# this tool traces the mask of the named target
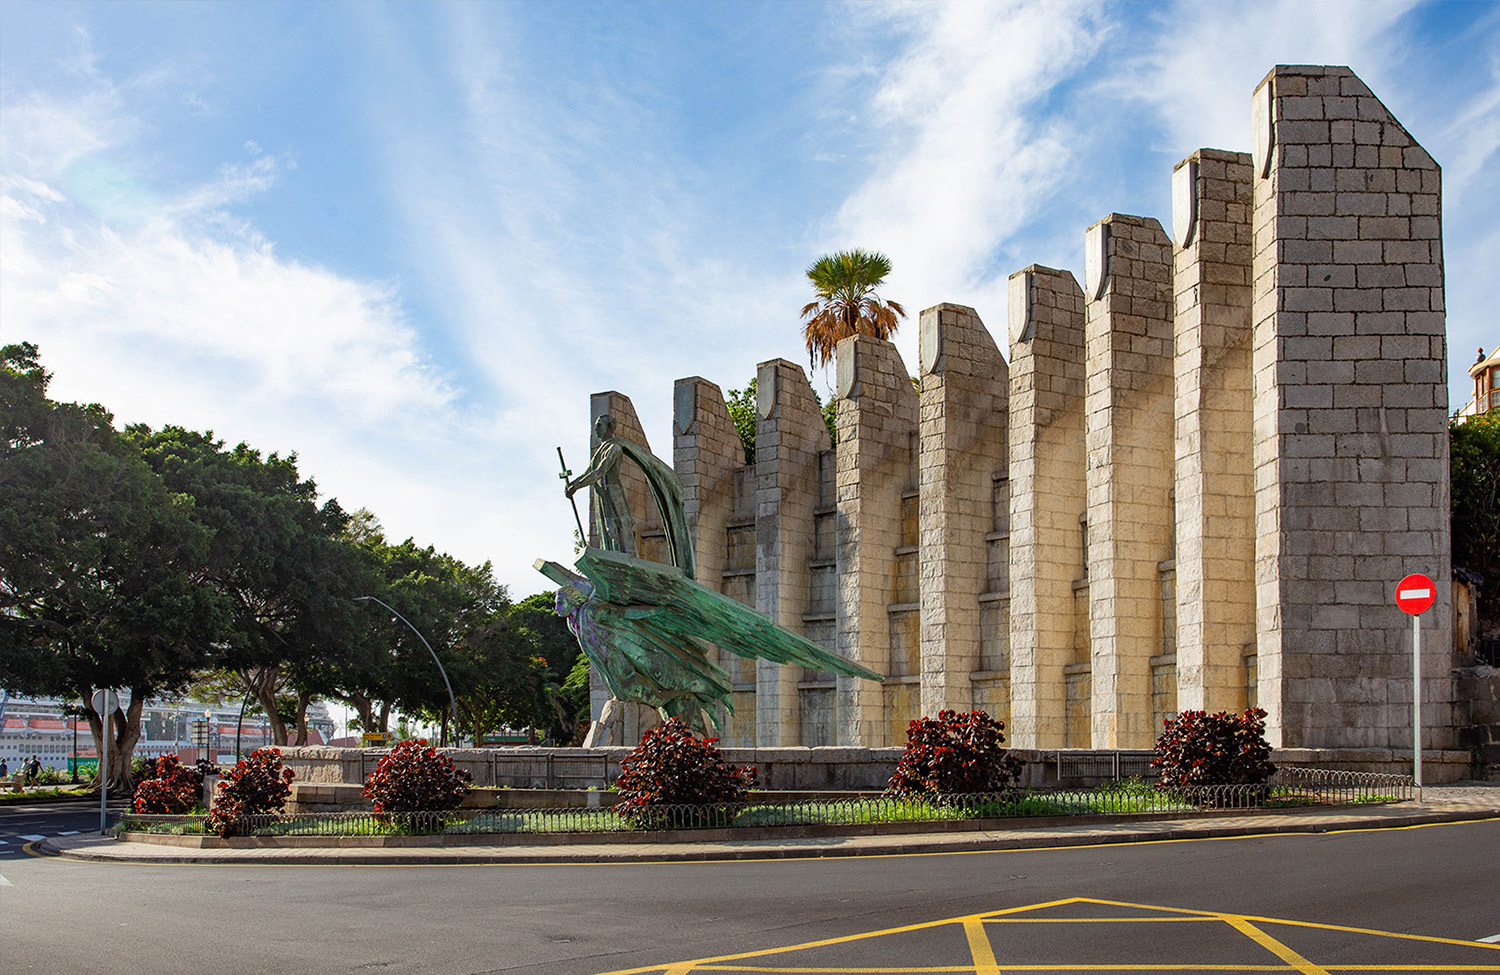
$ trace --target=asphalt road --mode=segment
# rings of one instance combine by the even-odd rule
[[[22,849],[26,843],[40,836],[51,836],[84,832],[97,832],[99,827],[99,807],[96,799],[59,802],[6,804],[0,807],[0,862],[28,858]],[[114,822],[123,805],[110,801],[110,823]]]
[[[713,965],[716,971],[1009,971],[1011,965],[1065,965],[1067,971],[1089,971],[1105,964],[1245,966],[1240,970],[1320,972],[1325,965],[1426,965],[1425,971],[1500,970],[1500,949],[1477,941],[1500,933],[1500,821],[1401,829],[994,853],[719,863],[404,867],[104,864],[31,857],[0,862],[0,969],[6,972],[292,972],[551,973],[581,975],[632,970],[675,974],[706,970],[680,965],[688,960],[811,945]],[[0,813],[0,833],[11,828],[8,810]]]

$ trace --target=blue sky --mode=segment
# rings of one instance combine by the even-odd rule
[[[561,444],[577,470],[586,459],[588,393],[615,388],[632,396],[658,453],[669,454],[672,381],[693,374],[736,388],[767,358],[803,360],[796,312],[809,297],[802,269],[821,253],[854,245],[886,251],[896,266],[885,292],[913,314],[896,343],[915,372],[916,312],[944,300],[969,304],[1003,337],[1007,275],[1032,261],[1081,271],[1084,228],[1111,211],[1170,219],[1170,168],[1199,146],[1249,150],[1249,94],[1274,63],[1350,64],[1443,166],[1452,408],[1462,404],[1475,347],[1500,344],[1500,323],[1488,294],[1500,263],[1500,3],[587,3],[555,3],[0,3],[0,340],[38,342],[60,398],[105,402],[121,422],[178,423],[300,457],[302,469],[348,508],[370,507],[395,537],[412,536],[474,562],[489,559],[517,597],[546,587],[531,561],[568,555],[573,520],[557,489],[554,447]]]

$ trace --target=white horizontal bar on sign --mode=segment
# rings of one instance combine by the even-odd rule
[[[1420,589],[1416,590],[1403,590],[1398,593],[1398,597],[1403,599],[1412,598],[1423,598],[1431,595],[1433,590],[1427,589]]]

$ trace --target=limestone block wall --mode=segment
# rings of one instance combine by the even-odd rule
[[[1201,148],[1174,169],[1172,239],[1150,218],[1113,214],[1087,231],[1085,289],[1068,272],[1034,265],[1010,276],[1008,363],[972,308],[942,303],[920,315],[921,395],[891,344],[861,336],[838,346],[838,447],[831,444],[806,376],[794,362],[773,359],[758,368],[757,462],[743,465],[717,387],[697,377],[677,384],[675,459],[688,496],[704,579],[836,652],[889,676],[883,685],[768,665],[738,668],[727,744],[881,746],[899,744],[908,719],[947,708],[981,707],[1008,721],[1011,744],[1026,748],[1149,748],[1162,721],[1180,708],[1266,707],[1272,743],[1328,762],[1329,749],[1359,749],[1377,765],[1410,748],[1410,621],[1391,604],[1395,581],[1418,570],[1437,580],[1438,603],[1424,618],[1424,719],[1429,751],[1453,747],[1455,701],[1470,692],[1449,677],[1452,626],[1440,172],[1433,161],[1348,68],[1278,66],[1252,96],[1253,154]],[[662,534],[642,481],[627,467],[642,556],[652,558]],[[614,412],[622,435],[646,442],[627,397],[603,392],[590,412]]]
[[[736,515],[735,478],[745,467],[743,447],[719,386],[699,376],[677,380],[674,389],[673,414],[673,467],[682,483],[685,512],[694,541],[698,581],[710,588],[727,593],[725,572],[730,566],[730,526]],[[720,738],[725,741],[735,740],[738,732],[731,711],[720,707]],[[733,675],[741,668],[742,657],[720,650],[715,660]]]
[[[1152,704],[1152,664],[1168,655],[1161,585],[1162,566],[1172,558],[1173,513],[1170,478],[1163,475],[1174,467],[1172,272],[1172,245],[1157,220],[1114,213],[1089,229],[1086,239],[1085,414],[1092,748],[1150,748],[1158,734]]]
[[[919,527],[921,714],[934,715],[944,709],[968,711],[979,705],[1001,720],[1009,723],[1009,660],[1002,647],[985,646],[981,615],[987,609],[1000,610],[1008,595],[1008,540],[1000,536],[995,517],[997,483],[1005,481],[1009,370],[1004,358],[976,312],[967,306],[943,304],[924,310],[919,318],[921,366],[919,461]],[[991,626],[991,641],[999,627]]]
[[[840,743],[872,747],[905,742],[904,728],[920,711],[917,572],[916,462],[919,398],[901,357],[892,344],[867,336],[854,336],[841,341],[835,350],[839,401],[837,421],[838,447],[836,452],[838,609],[837,616],[837,653],[888,677],[884,686],[853,678],[837,678],[837,718]]]
[[[804,633],[804,616],[809,615],[819,493],[820,457],[832,444],[811,386],[800,365],[778,358],[757,366],[756,509],[756,607],[793,632]],[[799,744],[804,673],[801,667],[758,661],[756,739],[764,747]],[[832,690],[832,681],[813,678],[806,692]]]
[[[1073,664],[1074,584],[1085,572],[1081,520],[1085,510],[1084,405],[1084,295],[1070,272],[1034,265],[1010,277],[1010,340],[1008,457],[1010,497],[1010,675],[1012,743],[1025,748],[1065,747],[1065,669]]]
[[[1249,682],[1255,663],[1254,513],[1251,342],[1252,166],[1250,154],[1203,148],[1178,164],[1173,175],[1176,466],[1175,515],[1176,709],[1239,711],[1256,703]]]
[[[1452,743],[1451,683],[1448,678],[1450,591],[1446,362],[1439,167],[1347,67],[1278,66],[1254,94],[1254,448],[1257,536],[1256,564],[1259,694],[1273,742],[1288,747],[1401,747],[1410,740],[1409,620],[1392,605],[1393,584],[1409,572],[1423,571],[1437,582],[1438,602],[1425,617],[1423,711],[1429,748]]]

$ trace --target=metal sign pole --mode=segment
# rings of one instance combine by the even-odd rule
[[[1413,715],[1414,737],[1414,779],[1416,787],[1420,790],[1423,784],[1422,773],[1421,697],[1420,621],[1420,615],[1412,614],[1413,636]]]
[[[109,701],[109,693],[104,694],[106,707],[102,716],[102,725],[103,729],[102,738],[101,760],[98,774],[101,788],[100,815],[100,835],[106,835],[107,812],[109,741],[111,735],[110,718],[108,705]]]

